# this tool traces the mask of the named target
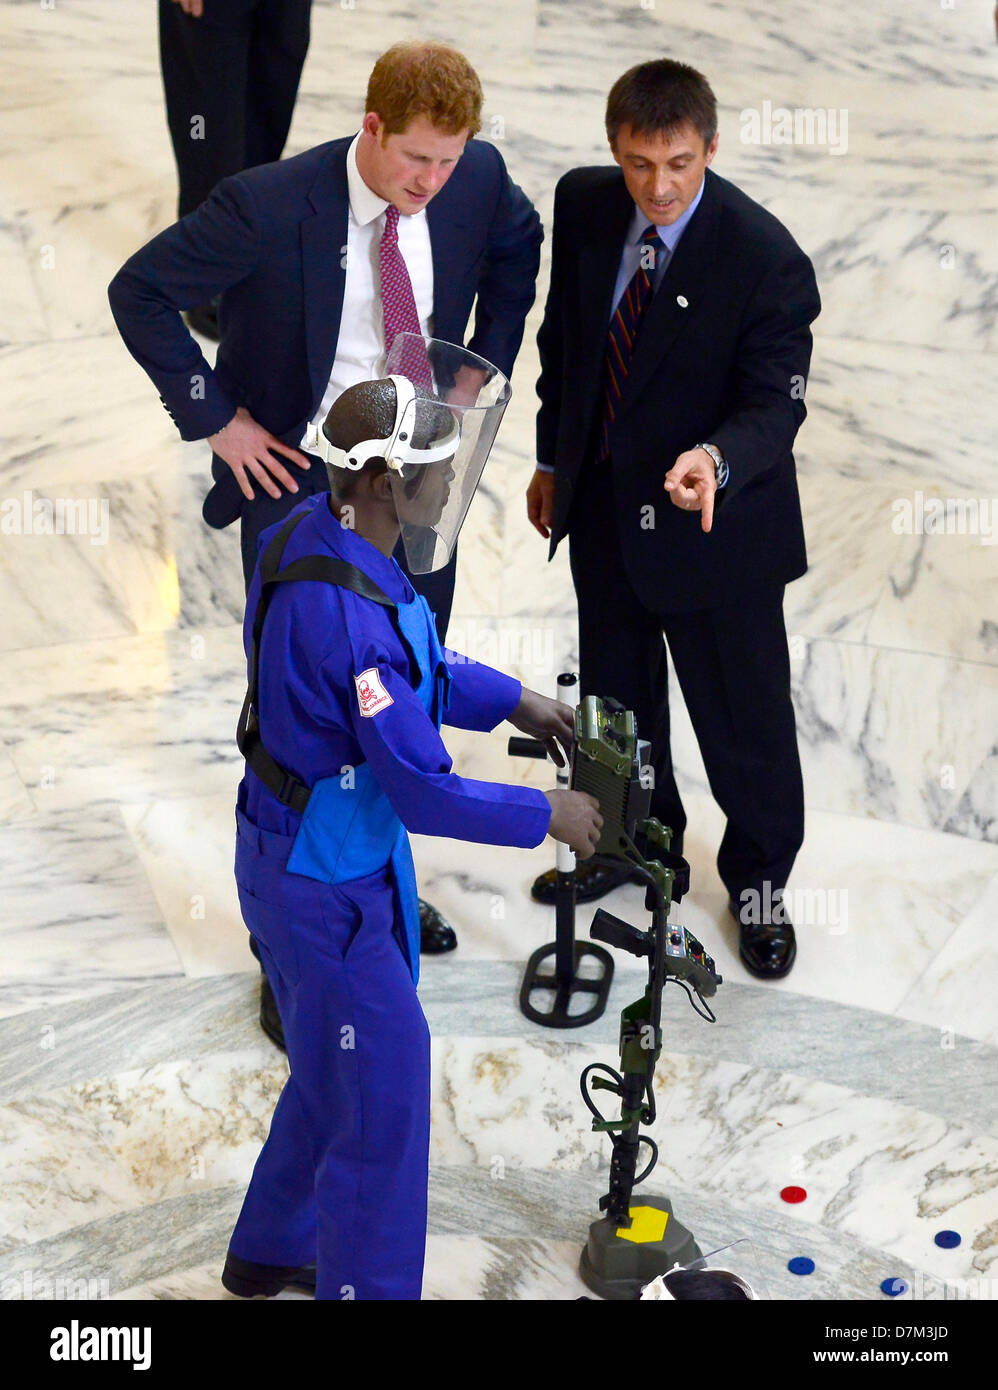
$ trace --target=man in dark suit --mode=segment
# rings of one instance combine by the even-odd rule
[[[476,295],[475,327],[468,348],[510,375],[535,292],[542,232],[537,212],[509,176],[497,148],[472,138],[479,129],[483,91],[464,55],[440,43],[396,44],[377,61],[369,81],[364,122],[357,135],[328,142],[284,161],[256,167],[223,180],[203,204],[132,255],[108,286],[113,316],[129,351],[149,374],[183,439],[206,439],[212,447],[213,485],[202,508],[205,521],[219,529],[240,518],[244,573],[248,584],[256,561],[257,537],[307,495],[329,488],[322,460],[306,451],[309,434],[346,387],[380,375],[394,334],[408,329],[461,344]],[[179,313],[218,294],[221,341],[212,370]],[[453,596],[456,555],[444,570],[410,579],[432,608],[443,644]],[[423,904],[423,949],[439,953],[457,945],[452,930],[434,910]],[[382,295],[381,272],[386,271],[392,292]]]
[[[809,326],[821,308],[811,263],[777,219],[709,168],[718,146],[715,98],[703,75],[679,63],[661,60],[641,64],[617,80],[607,103],[607,132],[616,166],[579,168],[562,177],[555,194],[551,284],[541,331],[536,471],[528,490],[528,517],[554,549],[567,534],[578,606],[582,692],[613,696],[632,709],[653,750],[652,812],[675,831],[674,848],[681,849],[685,820],[670,757],[665,634],[714,795],[728,819],[717,862],[739,927],[741,960],[761,979],[786,975],[795,959],[797,941],[781,895],[803,837],[803,798],[782,607],[784,586],[807,569],[792,444],[805,414],[803,397],[812,343]],[[597,897],[621,881],[619,869],[581,868],[580,897]]]
[[[195,210],[221,179],[249,167],[280,159],[290,127],[299,83],[309,45],[311,0],[159,0],[159,49],[168,124],[178,173],[178,218]],[[188,311],[188,323],[203,336],[218,340],[217,307],[209,302]]]

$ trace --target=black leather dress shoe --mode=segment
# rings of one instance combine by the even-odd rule
[[[778,920],[758,923],[742,922],[738,904],[733,900],[729,900],[729,909],[739,926],[739,952],[743,963],[752,974],[761,979],[775,979],[784,977],[789,973],[796,959],[796,940],[794,927],[785,913],[773,914]]]
[[[246,1261],[236,1257],[231,1253],[227,1253],[221,1281],[226,1290],[243,1298],[272,1297],[286,1288],[293,1287],[314,1295],[316,1286],[316,1269],[314,1265],[303,1267],[278,1267]]]
[[[576,903],[585,903],[598,899],[624,883],[633,882],[638,883],[643,882],[627,865],[619,861],[603,861],[597,855],[576,865]],[[536,901],[546,905],[554,905],[556,893],[557,869],[553,869],[539,876],[531,887],[531,897]]]
[[[437,909],[420,898],[419,907],[421,934],[421,954],[441,954],[454,950],[458,944],[454,930]]]
[[[260,1019],[260,1026],[271,1041],[284,1052],[286,1048],[282,1024],[274,995],[266,975],[261,972]]]

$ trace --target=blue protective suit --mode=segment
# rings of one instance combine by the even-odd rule
[[[544,794],[529,788],[471,780],[455,775],[439,733],[440,724],[489,731],[510,714],[521,696],[519,681],[440,650],[431,613],[392,560],[339,523],[322,493],[295,508],[304,515],[289,539],[280,568],[303,556],[325,554],[356,565],[396,603],[403,644],[388,610],[346,589],[308,580],[276,586],[262,631],[257,704],[262,742],[273,759],[313,789],[303,817],[285,806],[248,767],[237,797],[236,879],[245,923],[256,940],[281,1013],[291,1069],[229,1245],[233,1255],[256,1263],[285,1266],[317,1264],[317,1298],[418,1299],[425,1242],[429,1115],[429,1034],[415,990],[419,958],[418,913],[407,831],[532,848],[546,835],[551,812]],[[244,634],[248,655],[260,584],[259,564],[248,595]],[[262,554],[277,528],[261,537]]]

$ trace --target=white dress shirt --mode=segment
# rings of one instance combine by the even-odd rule
[[[341,393],[351,385],[383,375],[386,361],[383,308],[380,279],[380,246],[388,204],[368,187],[359,173],[356,154],[359,132],[349,147],[346,158],[349,204],[344,296],[335,356],[320,407],[311,424],[320,429],[329,409]],[[421,330],[428,335],[433,305],[433,269],[429,229],[424,208],[413,215],[400,215],[398,222],[398,245],[408,270]],[[300,446],[307,450],[308,426]]]

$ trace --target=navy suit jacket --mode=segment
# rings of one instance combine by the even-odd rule
[[[806,413],[803,395],[813,345],[809,325],[821,310],[812,263],[777,219],[731,183],[706,169],[703,196],[676,248],[642,322],[610,436],[612,476],[618,532],[631,586],[652,612],[686,612],[713,607],[758,584],[783,585],[806,571],[805,546],[792,446]],[[555,193],[550,291],[538,340],[540,363],[537,458],[555,470],[555,499],[550,554],[571,529],[573,501],[581,470],[592,452],[602,411],[602,374],[612,299],[623,243],[635,207],[618,166],[576,168],[561,179]],[[701,442],[715,443],[730,466],[730,482],[716,494],[712,531],[702,533],[700,512],[675,508],[661,485],[677,456]]]
[[[275,163],[257,166],[222,180],[204,203],[133,254],[109,284],[110,309],[126,346],[154,383],[183,440],[203,439],[223,428],[242,404],[262,426],[294,448],[320,405],[335,356],[344,291],[349,202],[346,166],[350,135]],[[462,344],[476,293],[475,328],[468,347],[509,375],[522,339],[524,320],[533,302],[543,233],[534,206],[510,178],[496,147],[471,139],[447,182],[427,205],[434,277],[432,332],[436,337]],[[227,463],[212,455],[214,485],[205,501],[204,519],[218,528],[239,517],[244,498]],[[220,344],[212,370],[179,314],[219,295]]]

